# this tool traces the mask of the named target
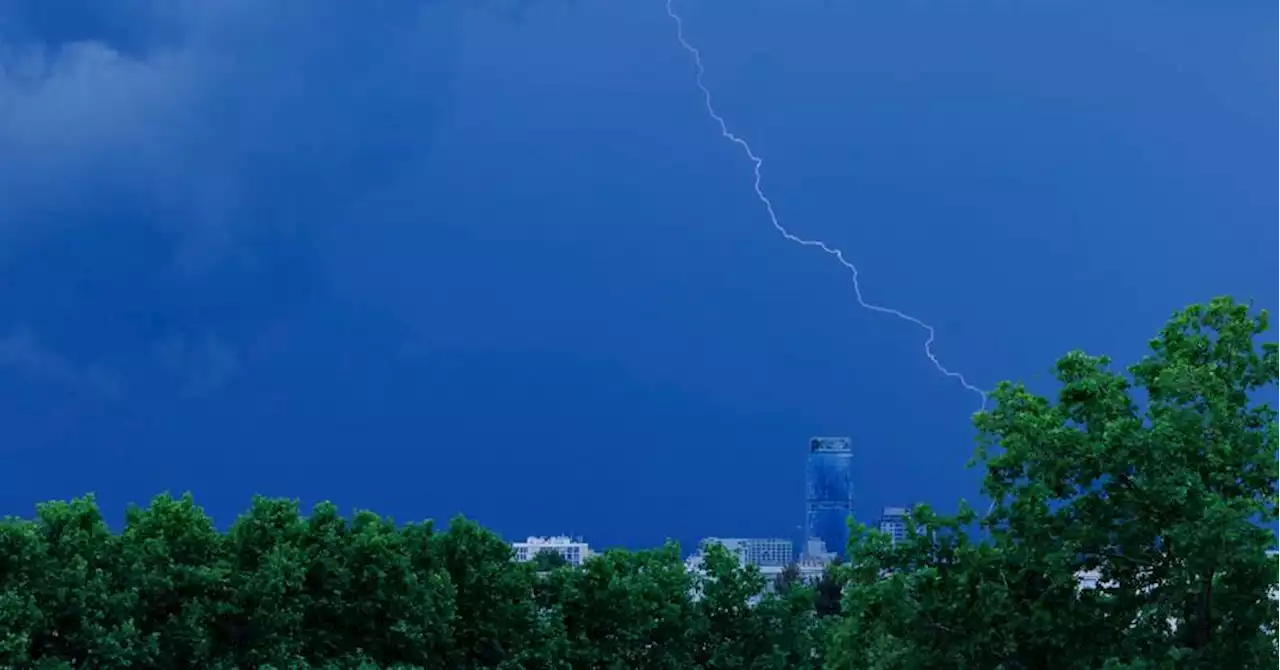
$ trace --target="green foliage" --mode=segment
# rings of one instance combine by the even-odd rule
[[[910,518],[926,531],[895,547],[876,532],[857,530],[844,617],[831,649],[838,668],[1257,668],[1277,666],[1276,605],[1277,563],[1265,554],[1276,538],[1261,522],[1274,523],[1277,513],[1277,415],[1261,394],[1274,391],[1278,365],[1276,344],[1256,342],[1267,327],[1267,317],[1225,298],[1179,312],[1150,344],[1151,353],[1124,374],[1111,370],[1108,359],[1073,351],[1059,361],[1055,371],[1061,386],[1056,403],[1008,382],[992,393],[993,409],[974,418],[981,439],[977,459],[986,465],[983,493],[994,502],[982,519],[969,508],[948,519],[918,508]],[[1095,572],[1099,588],[1080,590],[1078,575]]]
[[[791,563],[775,576],[773,586],[774,593],[783,594],[790,592],[794,588],[800,585],[801,579],[801,572],[797,564]]]
[[[834,616],[840,613],[844,582],[841,576],[841,560],[837,557],[833,563],[827,566],[814,588],[814,601],[817,614],[822,617]]]
[[[16,522],[6,526],[24,546],[21,551],[25,559],[5,561],[18,575],[16,588],[5,581],[5,595],[26,596],[22,616],[30,624],[21,635],[27,642],[26,650],[19,650],[17,657],[38,661],[48,658],[72,661],[77,667],[127,665],[140,657],[142,643],[131,615],[138,607],[137,596],[122,583],[120,570],[115,569],[121,560],[122,538],[109,532],[91,496],[67,503],[58,502],[38,506],[35,524],[27,525]]]
[[[514,562],[508,545],[475,523],[458,517],[441,534],[429,523],[400,526],[366,511],[344,520],[331,503],[321,503],[304,517],[295,501],[254,498],[250,509],[221,534],[189,495],[177,499],[161,494],[147,508],[130,508],[122,532],[110,533],[91,498],[41,506],[34,521],[7,519],[0,523],[0,667],[273,668],[569,669],[574,668],[809,668],[816,642],[811,592],[799,587],[786,596],[755,601],[765,582],[756,569],[742,567],[725,553],[711,553],[704,578],[688,573],[675,544],[647,552],[610,551],[578,568],[566,565],[547,571]]]
[[[760,670],[788,670],[819,666],[821,658],[815,654],[819,625],[812,591],[795,585],[789,590],[773,596],[760,597],[766,581],[754,566],[743,567],[722,545],[714,544],[704,549],[703,572],[697,587],[701,597],[695,603],[694,667],[722,669],[750,668]]]
[[[642,552],[609,551],[574,567],[552,552],[518,564],[502,539],[472,521],[457,517],[441,532],[430,522],[399,525],[366,511],[344,518],[327,502],[302,515],[295,501],[259,498],[223,533],[189,497],[158,496],[146,508],[130,508],[120,532],[109,531],[92,497],[40,505],[33,519],[0,519],[0,668],[104,668],[524,670],[761,670],[990,668],[1241,669],[1277,666],[1277,562],[1266,555],[1277,513],[1277,415],[1268,400],[1280,365],[1274,343],[1258,344],[1268,319],[1224,298],[1176,313],[1139,363],[1117,373],[1106,358],[1071,352],[1055,368],[1061,387],[1054,402],[1008,382],[991,394],[992,408],[976,417],[988,510],[981,514],[965,505],[951,517],[921,506],[909,513],[907,538],[895,544],[883,533],[854,525],[848,563],[831,565],[816,583],[806,585],[794,565],[770,581],[717,545],[706,547],[699,572],[688,571],[675,544]],[[1080,588],[1083,573],[1096,574],[1097,588]]]
[[[569,562],[562,553],[549,549],[545,549],[536,553],[532,559],[532,563],[535,570],[540,573],[549,571],[568,566]]]
[[[562,623],[568,644],[564,660],[571,668],[604,668],[622,670],[632,668],[672,669],[689,667],[692,650],[691,630],[694,614],[690,594],[694,584],[680,559],[678,547],[669,545],[660,549],[640,552],[610,551],[590,559],[578,570],[562,570],[552,574],[547,596],[542,603],[545,612],[554,612]]]

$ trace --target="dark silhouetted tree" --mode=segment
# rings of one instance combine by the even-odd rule
[[[795,586],[799,585],[801,578],[801,573],[798,565],[792,562],[774,577],[773,589],[776,594],[783,595],[789,593]]]

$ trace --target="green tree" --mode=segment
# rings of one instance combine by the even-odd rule
[[[352,666],[358,664],[351,654],[356,650],[372,662],[388,665],[401,664],[425,668],[445,668],[452,644],[452,625],[455,608],[454,594],[448,575],[438,565],[419,570],[410,553],[410,535],[398,530],[390,519],[382,519],[370,512],[358,512],[348,524],[330,502],[317,505],[306,520],[306,531],[301,540],[307,566],[304,587],[306,595],[304,627],[309,658],[314,661],[348,658]]]
[[[773,586],[773,592],[781,595],[788,593],[795,587],[800,585],[801,581],[801,572],[799,566],[795,563],[791,563],[775,576]]]
[[[762,670],[768,668],[783,670],[817,670],[824,667],[824,642],[830,619],[824,619],[817,614],[815,606],[816,592],[810,586],[800,583],[783,593],[766,596],[755,605],[753,613],[758,620],[766,642],[762,647],[762,652],[750,667]]]
[[[229,575],[222,535],[218,533],[211,520],[188,494],[179,499],[163,494],[153,499],[148,508],[132,506],[127,510],[125,527],[121,535],[121,575],[123,588],[138,595],[132,619],[140,630],[145,651],[142,664],[153,667],[209,667],[216,657],[215,640],[211,637],[222,603],[226,601]]]
[[[35,524],[30,521],[11,517],[0,520],[0,667],[33,667],[36,659],[32,657],[33,638],[43,623],[43,616],[37,594],[42,588],[40,581],[46,558],[44,547]]]
[[[824,617],[840,615],[844,581],[841,576],[842,559],[837,557],[825,567],[821,576],[814,586],[815,596],[815,608],[819,616]]]
[[[678,546],[671,544],[659,549],[636,552],[612,550],[586,560],[580,568],[549,573],[542,603],[543,612],[561,623],[565,632],[566,647],[562,659],[568,667],[607,670],[682,670],[692,667],[692,630],[695,626],[695,614],[690,598],[693,582],[680,558]]]
[[[547,572],[569,565],[568,561],[563,554],[552,549],[543,549],[535,554],[532,559],[532,563],[535,571],[540,573]]]
[[[266,666],[287,667],[308,663],[313,657],[307,645],[307,548],[304,543],[308,526],[300,513],[297,501],[255,496],[248,511],[235,520],[226,537],[227,558],[230,569],[229,592],[215,632],[225,660],[237,666],[250,667]]]
[[[916,522],[933,530],[926,534],[908,533],[906,539],[895,544],[886,534],[857,525],[851,540],[843,612],[827,650],[831,668],[882,670],[916,668],[1017,668],[1025,666],[1006,662],[1023,602],[1017,599],[1018,580],[1030,573],[1004,574],[999,552],[994,546],[973,540],[969,531],[976,515],[963,505],[959,515],[949,518],[936,516],[927,506],[920,506],[909,515],[909,528]]]
[[[1056,404],[1008,382],[992,393],[993,409],[975,417],[981,440],[978,457],[987,466],[982,492],[994,502],[982,519],[965,507],[957,517],[941,518],[922,508],[911,517],[930,531],[893,548],[879,533],[858,529],[846,607],[847,616],[832,647],[836,667],[1173,668],[1189,667],[1242,668],[1276,666],[1276,604],[1267,597],[1276,587],[1276,563],[1265,555],[1275,536],[1258,522],[1276,519],[1277,429],[1275,409],[1259,398],[1277,380],[1277,345],[1256,341],[1267,328],[1267,316],[1224,298],[1178,312],[1150,345],[1151,353],[1124,374],[1110,370],[1108,359],[1072,351],[1055,368],[1061,386]],[[1080,590],[1078,577],[1086,571],[1097,572],[1098,588]],[[973,540],[974,523],[990,537]]]
[[[819,619],[814,610],[814,591],[797,584],[782,594],[764,594],[766,582],[756,566],[744,565],[721,544],[710,544],[704,548],[700,575],[697,580],[698,598],[694,605],[695,626],[694,659],[698,667],[714,670],[745,668],[757,670],[793,670],[818,667],[821,659],[814,654]]]
[[[63,668],[79,667],[334,668],[471,669],[690,668],[697,634],[729,649],[716,658],[784,659],[759,668],[798,667],[786,658],[813,658],[795,650],[808,631],[788,609],[769,600],[755,610],[772,618],[756,623],[744,603],[761,580],[735,568],[712,590],[715,607],[699,611],[689,598],[693,584],[674,544],[651,552],[612,552],[580,569],[569,566],[538,575],[532,565],[513,562],[510,548],[492,533],[465,519],[457,519],[441,534],[430,522],[400,526],[366,511],[344,520],[328,502],[303,517],[296,501],[257,497],[224,535],[190,498],[160,495],[146,508],[130,508],[121,534],[110,533],[91,498],[39,506],[35,522],[8,518],[0,523],[0,667]],[[700,626],[699,619],[714,608],[716,627]]]
[[[761,621],[750,603],[764,591],[765,581],[755,566],[745,566],[721,544],[711,543],[702,549],[701,573],[696,581],[699,597],[695,605],[695,611],[699,625],[694,657],[699,667],[710,669],[749,668],[761,653],[760,644],[768,642],[762,639]]]
[[[459,516],[451,521],[446,532],[433,535],[431,547],[447,574],[455,593],[456,611],[453,628],[454,668],[513,668],[540,667],[549,661],[544,651],[548,639],[556,635],[555,630],[548,630],[535,598],[535,574],[528,565],[514,563],[512,549],[496,535],[470,520]]]
[[[0,617],[18,624],[0,645],[19,664],[25,661],[44,668],[63,661],[78,667],[122,667],[144,658],[141,640],[131,615],[136,608],[137,596],[121,584],[121,538],[109,532],[92,496],[38,505],[35,524],[12,522],[3,525],[6,549],[17,552],[6,557],[0,579],[5,599]]]

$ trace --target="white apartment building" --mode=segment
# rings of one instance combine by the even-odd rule
[[[700,544],[702,548],[685,561],[686,570],[699,575],[703,574],[702,565],[705,548],[713,543],[724,546],[730,554],[736,556],[742,565],[755,565],[765,580],[765,592],[772,592],[776,578],[793,564],[798,568],[800,580],[813,584],[821,578],[835,554],[825,551],[825,544],[815,537],[808,542],[804,554],[797,558],[794,552],[794,545],[791,540],[776,538],[713,538],[705,538]],[[694,592],[695,599],[701,596]]]
[[[795,548],[791,540],[779,538],[724,538],[712,537],[703,539],[699,546],[704,547],[710,544],[718,544],[725,547],[731,555],[736,556],[742,565],[754,565],[761,568],[772,567],[784,567],[794,561]]]
[[[828,567],[832,562],[830,558],[816,557],[810,556],[808,557],[802,557],[796,564],[800,574],[800,578],[807,583],[815,583],[820,580],[825,573]]]
[[[542,537],[530,536],[525,541],[512,543],[515,561],[522,562],[533,560],[536,555],[544,551],[552,551],[561,555],[571,565],[578,566],[592,555],[589,545],[580,538],[575,538],[563,536]]]

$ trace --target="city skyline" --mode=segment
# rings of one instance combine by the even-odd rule
[[[806,485],[804,523],[797,527],[803,530],[799,541],[782,537],[704,535],[691,547],[682,547],[684,554],[695,562],[708,544],[722,545],[743,563],[771,569],[807,561],[822,564],[846,554],[849,535],[848,524],[855,520],[855,495],[851,485],[853,464],[852,437],[813,437],[808,440],[808,453],[805,462]],[[519,560],[531,560],[539,550],[547,549],[566,555],[569,550],[584,557],[591,554],[584,537],[561,535],[531,536],[522,542],[511,542]],[[894,543],[905,537],[907,506],[885,506],[872,526],[889,535]]]

